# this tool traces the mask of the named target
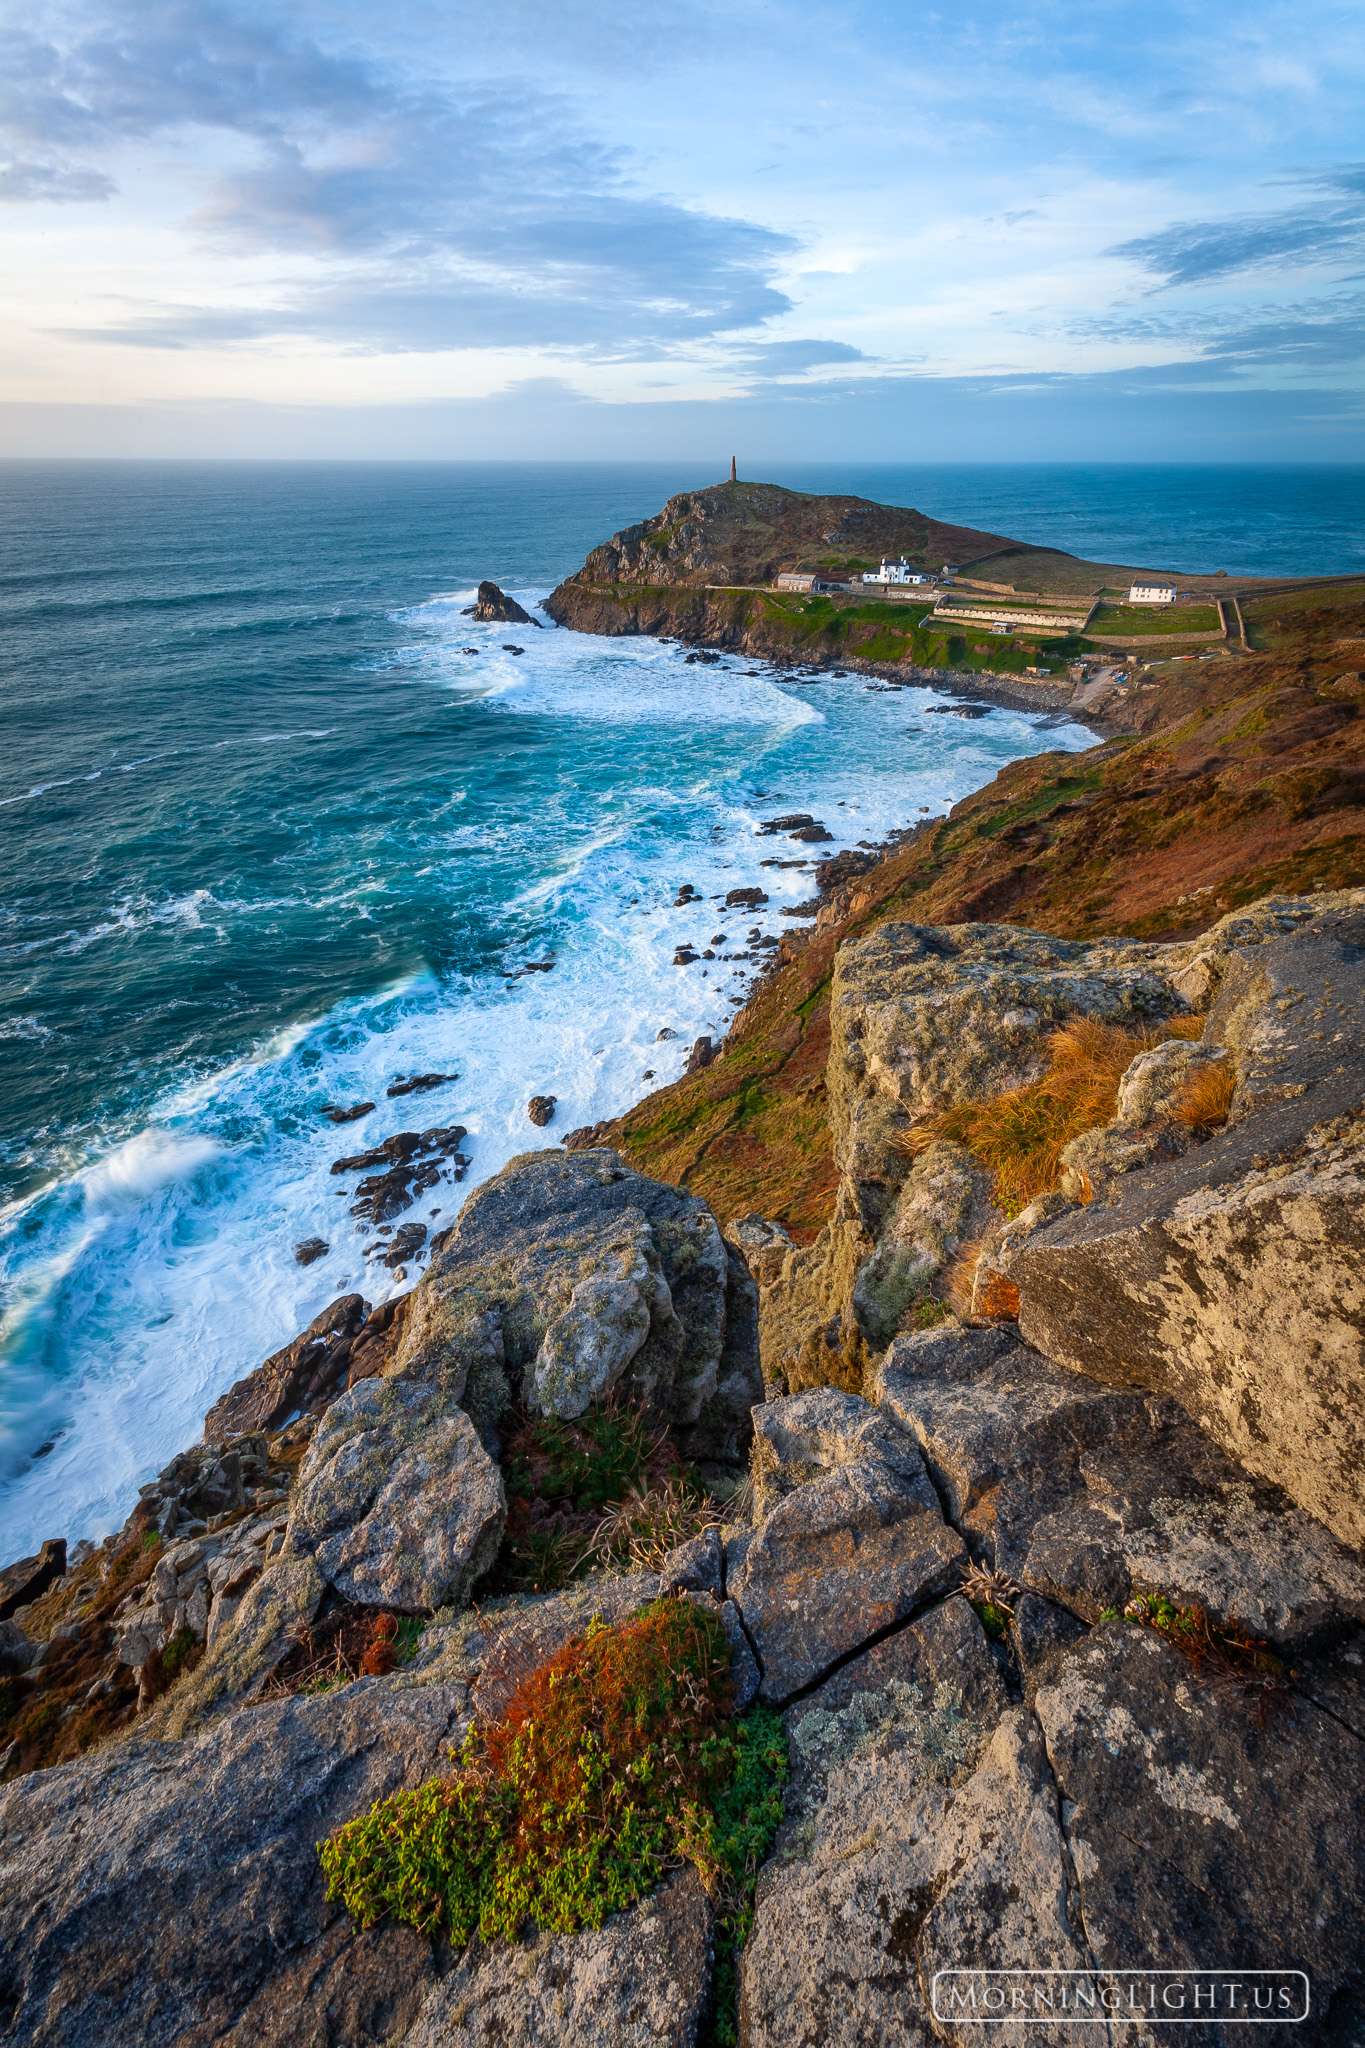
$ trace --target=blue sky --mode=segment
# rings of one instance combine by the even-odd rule
[[[504,0],[495,8],[401,0],[263,6],[217,0],[27,0],[0,48],[5,322],[0,449],[20,453],[692,457],[713,446],[767,459],[1362,459],[1365,313],[1365,11],[1358,5],[971,5],[951,12],[883,5]]]

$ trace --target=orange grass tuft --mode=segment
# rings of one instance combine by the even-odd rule
[[[1077,1018],[1051,1035],[1049,1070],[1040,1080],[982,1101],[961,1104],[922,1119],[902,1143],[916,1155],[936,1141],[948,1138],[965,1146],[993,1175],[998,1203],[1012,1216],[1057,1183],[1064,1148],[1083,1132],[1108,1122],[1115,1112],[1119,1083],[1137,1054],[1167,1039],[1198,1037],[1204,1020],[1196,1018],[1168,1020],[1155,1027],[1131,1031],[1088,1018]]]
[[[1202,1067],[1192,1075],[1179,1094],[1174,1107],[1174,1116],[1194,1132],[1207,1133],[1226,1125],[1236,1087],[1237,1076],[1230,1060]]]

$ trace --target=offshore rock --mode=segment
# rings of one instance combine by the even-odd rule
[[[439,1381],[481,1423],[500,1419],[517,1390],[555,1412],[573,1414],[610,1389],[653,1405],[673,1424],[686,1455],[738,1463],[747,1451],[750,1408],[761,1398],[751,1282],[742,1261],[724,1242],[709,1209],[697,1198],[633,1172],[612,1152],[592,1150],[523,1154],[469,1197],[454,1228],[434,1239],[435,1258],[414,1294],[390,1371]]]
[[[453,1972],[429,1993],[403,2048],[538,2048],[551,2041],[559,2048],[695,2048],[709,2000],[712,1912],[697,1872],[691,1866],[669,1878],[658,1892],[593,1929],[567,1937],[544,1933],[516,1947],[473,1940]]]
[[[539,624],[518,602],[507,595],[493,581],[485,580],[479,584],[475,606],[468,608],[467,614],[482,622]]]
[[[956,1583],[966,1554],[961,1539],[946,1525],[913,1441],[887,1429],[867,1403],[829,1388],[769,1404],[761,1412],[766,1457],[764,1500],[780,1495],[752,1533],[732,1538],[727,1550],[727,1590],[738,1608],[762,1668],[761,1697],[780,1704],[828,1671],[833,1664]]]
[[[376,1800],[441,1770],[467,1724],[465,1688],[438,1685],[400,1692],[389,1681],[365,1680],[334,1696],[245,1707],[187,1743],[130,1741],[0,1787],[0,1942],[6,1956],[6,2041],[27,2048],[105,2048],[115,2042],[157,2048],[323,2041],[352,2047],[406,2036],[436,1975],[430,1942],[393,1922],[360,1934],[338,1906],[327,1906],[315,1843]]]
[[[443,1605],[464,1606],[475,1582],[492,1563],[502,1536],[506,1507],[502,1480],[467,1414],[431,1386],[398,1379],[364,1381],[334,1402],[317,1428],[300,1472],[285,1542],[285,1558],[311,1557],[325,1580],[345,1598],[370,1606],[406,1612],[430,1612]]]

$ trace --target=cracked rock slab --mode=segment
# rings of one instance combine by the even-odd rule
[[[753,2048],[918,2048],[937,2039],[927,2003],[933,1971],[948,1967],[1088,1966],[1073,1925],[1057,1797],[1036,1723],[1009,1706],[985,1637],[965,1601],[954,1599],[853,1663],[787,1714],[794,1763],[786,1816],[772,1859],[760,1876],[753,1932],[742,1962],[742,2038]]]
[[[631,1910],[572,1936],[542,1934],[515,1944],[473,1942],[449,1977],[428,1993],[417,2021],[405,2038],[404,2048],[554,2048],[695,2048],[710,1989],[711,1910],[695,1869],[688,1867]]]
[[[1228,1045],[1238,1073],[1229,1125],[1185,1158],[1121,1175],[1105,1200],[1043,1225],[1011,1254],[1006,1270],[1018,1290],[1020,1334],[1065,1367],[1109,1382],[1171,1395],[1209,1436],[1256,1475],[1277,1485],[1346,1544],[1365,1545],[1365,1127],[1365,917],[1358,914],[1233,953],[1206,1033]]]
[[[1068,1654],[1056,1677],[1038,1688],[1035,1706],[1060,1791],[1088,1943],[1100,1968],[1209,1967],[1303,1969],[1310,1974],[1316,2013],[1341,1986],[1358,1985],[1365,1919],[1365,1742],[1301,1693],[1261,1728],[1243,1704],[1196,1678],[1187,1659],[1151,1630],[1109,1623]],[[1359,1726],[1360,1673],[1346,1666],[1333,1681],[1354,1691]]]
[[[192,1742],[130,1742],[20,1779],[0,1790],[0,1944],[8,1958],[6,1991],[13,2015],[4,2039],[18,2048],[107,2048],[118,2042],[152,2048],[251,2048],[270,2043],[326,2043],[345,2048],[404,2038],[435,1975],[431,1945],[409,1928],[387,1924],[359,1934],[338,1906],[327,1906],[315,1842],[380,1798],[432,1775],[465,1726],[465,1688],[436,1686],[401,1693],[385,1680],[363,1680],[333,1696],[265,1704],[225,1716]]]
[[[739,1610],[762,1667],[761,1698],[780,1704],[822,1677],[834,1664],[957,1583],[967,1553],[960,1537],[947,1526],[912,1438],[890,1429],[867,1403],[829,1388],[767,1405],[763,1441],[775,1456],[768,1477],[789,1485],[751,1535],[732,1541],[728,1550],[727,1589]]]
[[[951,1518],[973,1548],[1007,1575],[1093,1624],[1107,1608],[1123,1608],[1137,1593],[1162,1592],[1179,1604],[1197,1601],[1217,1616],[1234,1615],[1254,1633],[1294,1650],[1324,1639],[1365,1615],[1365,1569],[1358,1558],[1278,1489],[1253,1478],[1199,1431],[1174,1402],[1089,1381],[994,1331],[963,1338],[900,1339],[887,1353],[876,1382],[883,1414],[914,1435]]]

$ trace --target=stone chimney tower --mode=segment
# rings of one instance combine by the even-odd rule
[[[737,481],[736,460],[732,455],[730,475],[730,480],[732,483]]]

